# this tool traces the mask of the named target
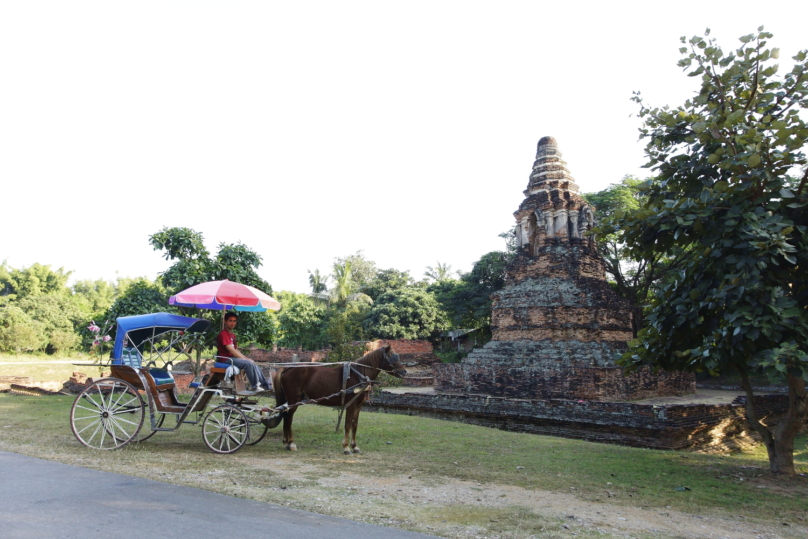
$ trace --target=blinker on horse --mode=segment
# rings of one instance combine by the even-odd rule
[[[406,373],[397,354],[387,345],[364,355],[349,367],[346,380],[344,368],[333,368],[297,366],[281,368],[275,374],[273,382],[276,394],[277,407],[286,404],[290,407],[283,417],[283,442],[287,449],[296,451],[292,429],[292,421],[297,407],[304,399],[314,401],[318,405],[345,407],[345,433],[343,441],[343,454],[361,453],[356,443],[356,434],[360,409],[370,396],[368,391],[353,392],[352,388],[361,387],[376,379],[381,372],[385,371],[399,378],[403,377]],[[343,395],[343,388],[350,390]]]

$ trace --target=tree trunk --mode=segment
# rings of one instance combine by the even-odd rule
[[[193,374],[195,378],[199,376],[201,371],[201,363],[202,363],[201,359],[202,349],[201,345],[197,344],[195,347],[195,356],[196,354],[195,360],[192,365]]]
[[[794,440],[808,417],[808,395],[806,395],[806,385],[804,379],[800,376],[787,375],[789,391],[789,407],[787,412],[781,419],[775,429],[774,437],[775,441],[775,451],[774,460],[770,458],[771,472],[792,475],[796,474],[793,457],[794,447]]]
[[[799,376],[787,375],[789,390],[789,405],[787,413],[782,417],[775,428],[774,433],[758,419],[754,404],[754,396],[747,373],[741,369],[742,386],[747,396],[746,403],[747,421],[754,430],[759,433],[767,449],[771,472],[775,474],[791,475],[795,474],[793,454],[794,450],[794,440],[808,416],[808,397],[806,393],[805,381]]]

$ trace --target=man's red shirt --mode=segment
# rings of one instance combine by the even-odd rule
[[[237,349],[237,338],[235,334],[225,329],[220,332],[217,337],[217,355],[220,356],[229,358],[234,357],[227,348],[228,344]]]

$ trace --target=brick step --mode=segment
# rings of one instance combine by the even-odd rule
[[[434,382],[434,376],[404,376],[402,384],[403,386],[412,387],[429,387],[433,386]]]

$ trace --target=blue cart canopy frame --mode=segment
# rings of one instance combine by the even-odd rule
[[[117,328],[114,346],[111,356],[112,361],[121,360],[125,340],[129,346],[139,347],[146,341],[156,335],[173,330],[183,331],[189,333],[202,333],[210,327],[210,321],[161,312],[141,315],[122,317],[117,319]]]

